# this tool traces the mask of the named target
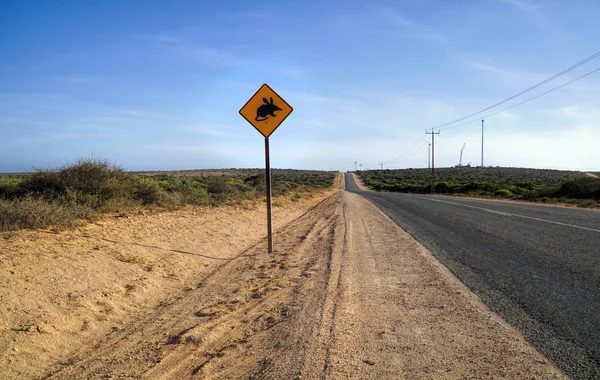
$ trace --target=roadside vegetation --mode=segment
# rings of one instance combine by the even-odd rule
[[[592,178],[581,172],[552,170],[512,168],[490,168],[441,168],[436,170],[435,192],[439,194],[446,194],[460,196],[501,198],[552,203],[563,203],[576,205],[582,207],[600,207],[600,178]],[[431,169],[404,169],[402,170],[373,170],[357,172],[365,184],[376,191],[386,191],[427,194],[431,192]]]
[[[93,220],[104,213],[127,213],[148,208],[172,208],[188,205],[215,206],[240,204],[245,201],[264,198],[265,180],[264,172],[257,169],[242,170],[236,169],[234,173],[226,171],[219,172],[129,173],[106,160],[90,159],[80,159],[71,164],[54,170],[39,170],[33,173],[10,175],[0,175],[0,232],[29,228],[59,227],[66,228],[75,226],[80,220]],[[335,172],[283,170],[272,170],[272,193],[274,197],[288,196],[294,201],[315,190],[331,187],[335,178]]]

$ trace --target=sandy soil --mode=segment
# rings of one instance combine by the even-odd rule
[[[367,191],[372,191],[369,187],[365,185],[363,180],[357,174],[353,173],[352,174],[352,175],[357,186],[360,190]]]
[[[0,241],[0,316],[4,324],[0,338],[0,378],[132,378],[165,379],[202,378],[214,379],[425,378],[563,378],[558,370],[523,340],[522,336],[490,311],[425,249],[375,207],[357,195],[342,191],[343,182],[338,179],[338,190],[296,202],[287,202],[275,210],[277,232],[274,238],[275,254],[266,254],[263,208],[187,210],[173,213],[110,220],[72,232],[56,234],[32,232],[14,234]]]
[[[0,378],[27,378],[45,374],[49,365],[68,361],[72,354],[95,340],[118,331],[144,314],[196,287],[201,278],[256,244],[265,236],[266,226],[264,201],[243,206],[214,208],[191,208],[169,213],[146,213],[126,218],[110,217],[100,222],[71,231],[55,233],[50,230],[20,232],[0,235]],[[283,198],[273,200],[274,231],[296,219],[332,192],[328,191],[294,201]]]
[[[584,173],[586,176],[594,178],[599,178],[598,175],[597,175],[593,173]]]

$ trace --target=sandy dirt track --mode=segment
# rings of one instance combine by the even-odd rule
[[[262,210],[208,210],[202,215],[188,215],[185,219],[201,218],[204,224],[194,231],[195,239],[181,225],[166,225],[158,220],[171,215],[154,216],[157,220],[114,220],[115,226],[95,226],[89,234],[114,240],[126,238],[112,235],[149,229],[135,240],[146,246],[175,247],[170,250],[125,246],[85,237],[70,246],[57,235],[16,234],[3,241],[0,271],[2,297],[8,297],[16,284],[27,287],[18,294],[26,300],[20,307],[13,297],[9,312],[2,303],[0,316],[10,316],[0,339],[0,378],[132,378],[165,379],[206,378],[210,379],[433,378],[563,378],[562,374],[480,301],[413,239],[375,207],[358,195],[339,190],[297,203],[282,205],[289,220],[281,220],[274,241],[276,254],[267,254],[264,240],[243,229],[246,235],[229,236],[234,229],[258,219],[259,231],[264,231]],[[79,270],[104,273],[107,282],[93,291],[80,289],[83,299],[69,297],[59,290],[73,285],[35,270],[27,275],[27,266],[18,267],[19,276],[29,276],[29,281],[7,282],[18,274],[11,267],[24,254],[27,236],[38,236],[46,245],[36,254],[43,267],[49,250],[55,267]],[[87,262],[110,248],[126,251],[109,253],[112,265],[102,267],[102,260]],[[128,288],[122,277],[144,274],[147,278]],[[47,303],[40,301],[48,294],[61,294],[65,299]],[[141,258],[136,262],[122,262],[113,258],[118,254]],[[22,323],[31,314],[44,313],[45,317]],[[89,240],[101,245],[99,249],[80,246]],[[95,310],[99,299],[105,299],[104,309]],[[10,327],[21,323],[23,331],[13,331]],[[187,250],[174,244],[196,244]],[[27,262],[36,263],[36,256],[29,256]],[[180,236],[166,242],[163,236]],[[185,278],[177,276],[178,270],[186,272]],[[202,269],[184,271],[192,265]],[[133,222],[131,230],[121,226]],[[212,239],[202,233],[211,230]],[[154,265],[150,272],[144,265]]]

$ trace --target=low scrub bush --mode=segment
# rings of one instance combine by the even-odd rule
[[[117,197],[128,197],[134,190],[134,181],[120,168],[106,160],[90,159],[79,159],[72,164],[61,168],[58,173],[59,186],[66,189],[70,189],[85,194],[96,194],[100,199],[104,200]]]
[[[513,196],[513,194],[510,190],[506,189],[502,189],[495,191],[494,195],[497,197],[500,197],[509,198]]]
[[[78,218],[89,218],[92,214],[91,210],[80,207],[66,207],[40,199],[26,197],[26,198],[8,201],[4,200],[0,200],[0,231],[8,231],[26,228],[43,228],[51,226],[62,227],[74,227]]]
[[[493,168],[441,168],[436,171],[435,193],[480,197],[494,196],[534,201],[553,201],[559,198],[567,200],[590,199],[595,201],[600,200],[600,179],[586,176],[583,172],[536,169],[506,168]],[[357,172],[366,185],[377,191],[388,191],[414,193],[430,193],[431,169],[399,169],[397,170],[374,170]],[[572,201],[573,204],[592,204],[592,202],[583,202]]]
[[[497,185],[493,184],[492,182],[486,181],[473,181],[475,182],[470,182],[470,183],[463,187],[463,191],[476,191],[478,190],[486,192],[494,191],[497,189]]]
[[[19,195],[21,191],[21,181],[17,178],[10,176],[0,176],[0,198],[12,198]]]
[[[132,198],[138,200],[143,205],[164,204],[166,199],[166,195],[165,191],[161,188],[158,182],[147,178],[137,177],[134,184],[133,189],[133,196]]]
[[[444,182],[440,182],[435,185],[435,189],[436,193],[447,194],[451,194],[457,192],[458,188],[457,186],[451,183]]]
[[[41,170],[27,177],[20,183],[20,191],[16,196],[34,196],[38,197],[41,196],[49,200],[56,199],[65,193],[65,188],[61,183],[57,172],[51,171],[41,171]]]
[[[572,179],[563,184],[553,195],[557,197],[561,197],[581,199],[583,198],[600,200],[600,178],[596,178],[586,177],[587,178]]]
[[[0,231],[28,228],[39,228],[53,225],[68,227],[74,225],[79,218],[92,218],[102,212],[128,212],[140,207],[170,207],[184,205],[207,205],[234,204],[264,196],[265,175],[256,170],[233,170],[234,174],[177,176],[164,174],[146,175],[127,173],[120,168],[106,160],[96,159],[78,159],[72,164],[53,170],[39,170],[34,173],[17,177],[8,175],[0,176]],[[309,189],[331,187],[335,178],[335,173],[330,172],[274,170],[272,178],[272,192],[274,196],[292,193],[301,194]]]

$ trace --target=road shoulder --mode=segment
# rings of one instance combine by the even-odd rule
[[[328,377],[393,378],[468,378],[475,377],[536,378],[564,378],[559,370],[525,341],[521,334],[484,306],[478,298],[433,257],[431,253],[372,204],[358,195],[346,192],[343,197],[344,205],[344,235],[339,292],[335,302],[339,304],[332,332]]]
[[[365,185],[362,179],[355,173],[351,173],[352,176],[356,185],[360,190],[365,191],[372,191],[369,187]]]

